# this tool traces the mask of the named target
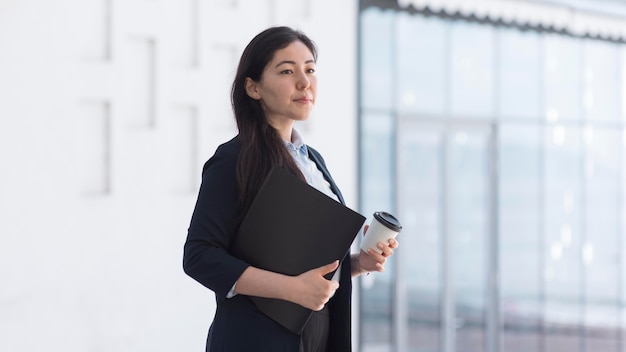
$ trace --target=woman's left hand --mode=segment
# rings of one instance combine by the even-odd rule
[[[387,243],[382,242],[378,242],[377,246],[381,253],[379,253],[370,248],[369,248],[367,252],[361,250],[358,255],[359,273],[376,271],[380,272],[384,271],[384,265],[387,259],[394,254],[394,249],[398,248],[399,244],[397,240],[393,239],[389,239]],[[369,227],[367,224],[364,230],[364,234],[366,233]]]

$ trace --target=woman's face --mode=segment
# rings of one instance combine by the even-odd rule
[[[299,41],[294,41],[286,47],[275,52],[273,58],[265,67],[260,80],[256,82],[249,78],[246,79],[246,91],[250,97],[260,101],[269,124],[280,130],[288,129],[290,131],[294,121],[306,120],[312,111],[316,97],[317,80],[315,72],[315,63],[313,55],[306,45]]]

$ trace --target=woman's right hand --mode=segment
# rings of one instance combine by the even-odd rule
[[[289,300],[311,310],[317,311],[321,310],[334,294],[339,286],[339,282],[332,280],[328,280],[323,276],[337,269],[339,265],[339,261],[337,260],[329,264],[313,269],[294,277],[296,281],[295,289],[292,291],[293,297]]]

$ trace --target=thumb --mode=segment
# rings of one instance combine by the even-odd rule
[[[365,225],[364,227],[363,236],[365,236],[369,228],[369,225]]]
[[[339,262],[340,261],[336,260],[334,262],[327,264],[321,267],[320,268],[322,275],[324,275],[333,271],[338,268],[339,264]]]

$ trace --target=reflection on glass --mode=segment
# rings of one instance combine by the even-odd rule
[[[538,119],[542,117],[540,109],[541,91],[536,88],[540,86],[540,34],[533,32],[525,32],[515,29],[504,29],[499,32],[499,50],[500,64],[499,87],[501,87],[499,94],[500,100],[499,106],[501,115],[505,118],[514,117],[533,119]]]
[[[585,50],[583,74],[584,94],[583,98],[586,117],[589,119],[600,120],[621,120],[620,81],[620,71],[618,59],[618,47],[613,44],[609,43],[592,40],[584,40],[584,46]]]
[[[392,139],[392,115],[366,114],[362,116],[361,156],[361,213],[369,216],[367,223],[371,222],[371,214],[379,210],[393,211],[392,201],[393,189],[394,145]],[[377,273],[361,278],[361,307],[360,311],[361,343],[363,351],[392,351],[392,334],[391,329],[392,323],[392,302],[393,260],[384,266],[386,270],[382,273]]]
[[[441,190],[443,177],[441,173],[442,153],[442,142],[441,133],[419,126],[410,125],[401,127],[399,136],[400,142],[398,159],[399,185],[399,214],[403,223],[403,231],[400,240],[402,244],[402,271],[405,277],[407,302],[408,306],[399,308],[408,310],[408,340],[406,344],[410,352],[440,351],[442,277],[440,265],[441,259]]]
[[[577,127],[556,125],[547,127],[546,132],[544,167],[544,222],[545,244],[544,249],[545,310],[544,321],[547,335],[545,341],[547,350],[560,350],[577,351],[580,344],[579,332],[582,318],[582,292],[581,288],[582,266],[582,253],[584,237],[582,224],[583,212],[583,196],[581,187],[582,165],[581,129]]]
[[[415,112],[440,115],[445,112],[445,104],[446,64],[444,59],[446,39],[447,23],[440,20],[402,13],[397,15],[397,29],[396,40],[397,44],[396,67],[397,86],[396,105],[400,112]]]
[[[474,117],[489,118],[493,116],[494,110],[494,89],[493,85],[494,69],[493,55],[494,37],[494,28],[466,22],[451,22],[450,26],[452,44],[450,53],[452,66],[450,70],[451,80],[451,113],[456,116],[463,117]]]
[[[361,92],[361,101],[364,108],[392,109],[392,95],[394,91],[393,85],[393,52],[392,48],[393,28],[394,14],[390,11],[385,12],[372,8],[361,14],[361,34],[360,50],[361,70],[360,77],[362,82],[360,86]]]
[[[586,131],[594,131],[592,139],[589,135],[585,140],[585,161],[594,165],[592,174],[587,174],[585,178],[585,242],[582,253],[585,272],[585,290],[586,304],[584,314],[584,321],[587,336],[586,343],[587,351],[596,351],[598,347],[603,346],[602,351],[617,351],[620,325],[619,309],[620,305],[620,290],[619,286],[620,270],[620,234],[619,230],[620,202],[619,196],[620,188],[619,166],[613,161],[619,157],[620,139],[619,131],[600,129],[592,129],[588,127]]]
[[[501,127],[499,134],[499,167],[500,171],[499,184],[499,227],[500,241],[499,246],[501,314],[503,352],[523,352],[539,350],[541,309],[540,302],[542,282],[540,263],[541,244],[539,215],[540,193],[540,154],[541,140],[540,130],[537,126],[514,125],[506,125]]]
[[[448,135],[447,142],[448,153],[447,162],[448,195],[447,200],[447,220],[451,245],[452,284],[454,289],[456,320],[456,351],[475,352],[485,351],[485,331],[487,269],[487,251],[489,224],[489,200],[488,141],[487,134],[458,130]]]
[[[580,53],[581,48],[580,41],[573,38],[549,34],[543,36],[544,50],[544,77],[545,101],[546,107],[545,116],[548,122],[554,123],[560,120],[581,119],[581,103],[580,105],[581,95]]]

